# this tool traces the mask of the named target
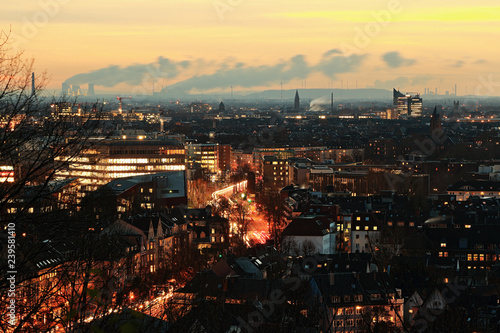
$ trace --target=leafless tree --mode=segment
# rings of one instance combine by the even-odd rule
[[[270,232],[271,236],[275,241],[279,248],[281,241],[281,234],[285,225],[284,221],[283,200],[281,197],[279,192],[274,191],[270,191],[263,194],[259,201],[262,206],[270,225]]]
[[[302,244],[302,252],[305,257],[311,256],[318,252],[315,246],[312,241],[308,240],[305,240]]]
[[[95,274],[88,273],[110,261],[96,257],[102,249],[96,246],[92,248],[89,239],[97,237],[89,230],[95,230],[95,221],[87,221],[78,216],[77,202],[70,194],[63,196],[54,193],[56,174],[74,161],[85,147],[89,147],[91,135],[99,134],[102,114],[97,104],[87,107],[79,107],[79,114],[62,115],[55,110],[62,103],[67,103],[66,98],[46,97],[43,89],[48,80],[46,73],[38,74],[32,90],[33,59],[25,59],[22,52],[13,52],[9,48],[9,34],[2,31],[0,37],[0,228],[0,290],[3,296],[0,300],[1,331],[44,331],[52,329],[58,323],[67,328],[72,317],[76,317],[75,309],[85,309],[90,294],[86,291]],[[5,292],[10,287],[6,277],[10,271],[16,271],[16,325],[5,323],[7,302],[11,300]],[[8,242],[9,234],[15,241],[15,266],[7,266]],[[42,313],[49,313],[52,318],[36,318]],[[79,248],[74,245],[84,240],[88,241]],[[102,281],[107,279],[104,273],[98,278]]]

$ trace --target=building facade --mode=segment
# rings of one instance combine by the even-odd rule
[[[176,140],[157,136],[150,136],[141,131],[119,131],[118,134],[108,139],[91,139],[82,151],[72,156],[59,156],[58,160],[68,163],[67,168],[56,172],[56,179],[77,178],[84,192],[92,191],[114,179],[130,177],[168,171],[176,171],[185,170],[185,147]]]

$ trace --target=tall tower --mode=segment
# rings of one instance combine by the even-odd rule
[[[299,111],[300,109],[300,100],[298,92],[298,90],[296,90],[294,101],[294,110]]]
[[[35,95],[36,92],[35,87],[35,74],[36,73],[32,72],[32,95]]]

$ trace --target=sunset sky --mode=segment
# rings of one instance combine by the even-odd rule
[[[495,1],[433,0],[360,0],[348,1],[326,0],[307,1],[287,0],[143,0],[102,1],[90,0],[18,0],[3,2],[0,14],[0,28],[5,32],[11,30],[11,47],[25,51],[26,56],[35,58],[37,71],[46,70],[52,78],[47,88],[59,90],[63,81],[83,85],[93,81],[96,91],[151,91],[154,81],[156,91],[166,84],[167,90],[189,92],[227,91],[231,85],[236,90],[279,89],[281,81],[286,89],[303,88],[340,88],[342,80],[344,88],[369,87],[389,89],[399,87],[402,91],[423,92],[425,87],[452,92],[456,83],[460,94],[500,95],[500,6]]]

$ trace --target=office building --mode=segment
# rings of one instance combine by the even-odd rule
[[[399,91],[393,88],[393,104],[397,109],[399,116],[412,117],[418,117],[422,116],[422,99],[418,93],[413,95],[410,93],[403,94]]]
[[[92,191],[114,179],[150,174],[161,172],[185,170],[185,148],[179,141],[165,137],[148,135],[142,131],[127,130],[115,131],[111,138],[105,139],[96,138],[89,140],[88,145],[76,157],[61,156],[57,159],[70,162],[66,168],[55,173],[57,178],[77,178],[84,192]]]
[[[189,169],[204,169],[213,174],[230,170],[231,164],[231,149],[230,145],[217,144],[213,144],[189,144],[186,146],[187,156],[187,165]]]

